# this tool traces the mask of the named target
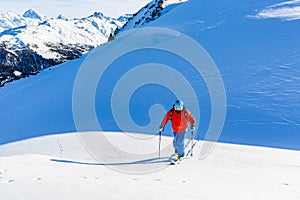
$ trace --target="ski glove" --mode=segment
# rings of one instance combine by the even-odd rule
[[[159,130],[159,132],[163,132],[164,130],[164,126],[162,125],[160,125]]]
[[[195,125],[192,125],[191,127],[191,131],[195,131]]]

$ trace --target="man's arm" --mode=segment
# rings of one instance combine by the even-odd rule
[[[161,123],[160,128],[163,128],[167,123],[170,119],[170,114],[171,110],[169,110],[165,115]]]
[[[196,124],[196,120],[192,114],[190,114],[192,113],[188,111],[188,118],[191,125],[191,129],[194,130],[195,130]]]

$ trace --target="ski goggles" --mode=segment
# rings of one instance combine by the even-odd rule
[[[183,106],[176,106],[175,104],[174,109],[177,111],[182,111],[183,110]]]

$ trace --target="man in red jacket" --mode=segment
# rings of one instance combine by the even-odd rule
[[[183,101],[177,99],[173,106],[173,108],[168,111],[164,117],[161,123],[160,127],[160,131],[163,131],[165,126],[170,119],[172,123],[172,127],[174,134],[174,136],[173,145],[175,149],[175,154],[178,154],[178,160],[182,160],[185,154],[184,147],[184,142],[189,124],[190,122],[191,126],[191,130],[194,131],[196,125],[196,121],[194,117],[184,106]]]

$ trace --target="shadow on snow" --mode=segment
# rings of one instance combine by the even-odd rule
[[[111,163],[97,163],[81,162],[69,160],[57,159],[50,159],[50,161],[64,163],[75,164],[86,165],[90,165],[107,166],[119,166],[130,165],[147,164],[167,163],[169,163],[169,157],[163,157],[161,158],[152,158],[143,160],[128,162],[119,162]]]

